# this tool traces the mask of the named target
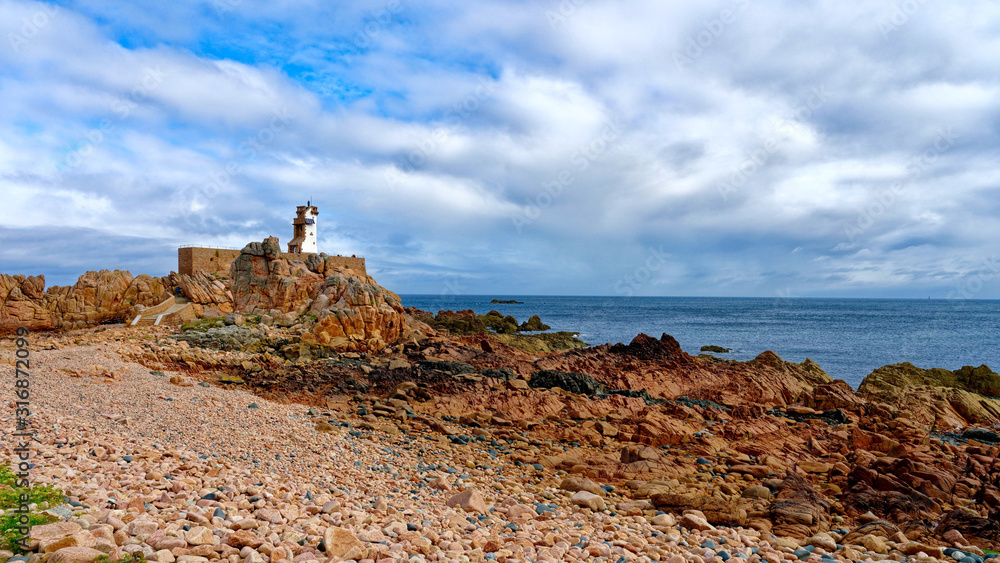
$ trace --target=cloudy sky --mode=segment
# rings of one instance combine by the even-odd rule
[[[207,0],[199,1],[69,0],[57,3],[0,0],[0,273],[46,275],[48,284],[71,284],[82,271],[110,267],[161,276],[176,268],[176,246],[186,244],[237,247],[272,234],[288,242],[295,205],[318,204],[321,251],[363,255],[378,282],[400,293],[781,296],[1000,297],[1000,5],[992,1],[868,0],[651,0],[435,1]]]

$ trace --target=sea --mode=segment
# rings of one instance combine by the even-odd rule
[[[907,361],[921,368],[937,367],[954,370],[966,365],[978,366],[984,364],[1000,370],[1000,300],[774,298],[537,296],[436,294],[432,295],[401,295],[403,305],[428,311],[473,309],[479,315],[494,309],[521,322],[536,314],[555,331],[579,331],[579,338],[591,345],[628,343],[640,332],[659,338],[662,333],[672,335],[686,352],[697,356],[704,345],[716,345],[732,350],[716,356],[743,361],[752,359],[768,349],[788,361],[801,362],[808,358],[818,363],[831,377],[844,380],[855,388],[876,368]],[[491,299],[518,300],[522,304],[494,304]]]

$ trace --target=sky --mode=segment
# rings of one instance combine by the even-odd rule
[[[1000,299],[1000,4],[991,1],[869,0],[566,0],[518,1],[104,0],[0,1],[0,273],[46,276],[47,284],[70,285],[86,270],[116,269],[162,276],[176,269],[179,245],[235,247],[273,235],[288,243],[296,205],[317,204],[320,251],[366,257],[369,273],[383,286],[403,294],[972,298]]]

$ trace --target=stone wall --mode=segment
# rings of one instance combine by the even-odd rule
[[[199,247],[184,247],[178,249],[178,273],[192,275],[196,272],[203,272],[211,274],[220,273],[228,276],[229,270],[232,263],[240,254],[240,250],[203,248]]]
[[[232,264],[240,254],[241,250],[207,248],[199,247],[183,247],[178,249],[178,274],[193,275],[197,272],[228,275]],[[327,259],[327,263],[345,267],[351,269],[362,277],[367,276],[365,259],[360,257],[348,257],[332,256]],[[288,260],[305,260],[309,254],[302,254],[282,253],[281,258]]]

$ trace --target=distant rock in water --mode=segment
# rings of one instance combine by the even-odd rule
[[[522,304],[524,303],[516,300],[506,300],[492,299],[490,304]]]
[[[703,352],[724,353],[728,353],[732,351],[730,349],[715,345],[707,345],[703,346],[699,349]]]

